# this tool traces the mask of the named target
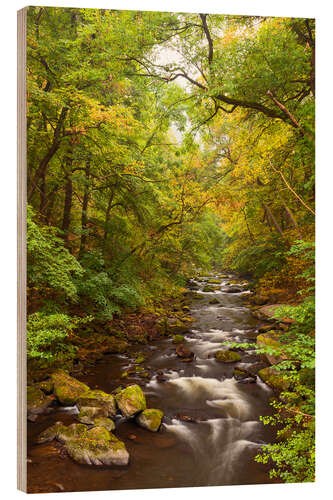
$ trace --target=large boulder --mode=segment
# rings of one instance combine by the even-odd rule
[[[133,416],[142,411],[146,409],[146,401],[145,396],[141,388],[137,385],[132,385],[127,387],[121,391],[115,396],[118,407],[123,415],[128,418]]]
[[[100,466],[103,465],[110,466],[114,465],[121,466],[126,466],[129,461],[129,454],[124,443],[115,436],[102,427],[94,427],[87,432],[86,437],[79,437],[68,440],[66,444],[66,448],[69,455],[72,459],[81,464],[94,465]]]
[[[260,307],[253,312],[253,315],[257,318],[261,320],[263,319],[266,320],[276,321],[274,317],[275,314],[278,309],[282,307],[288,306],[288,304],[268,304],[270,305],[265,305],[261,307]],[[285,317],[287,318],[285,318],[278,320],[282,323],[284,323],[289,324],[294,322],[295,320]]]
[[[74,423],[66,427],[62,422],[58,421],[53,425],[45,430],[37,436],[37,441],[39,444],[51,441],[55,439],[62,443],[66,443],[70,439],[78,437],[84,437],[87,432],[87,427],[82,424],[78,424]]]
[[[77,420],[82,423],[87,425],[96,423],[95,422],[96,418],[101,418],[106,417],[106,412],[105,408],[99,407],[81,407],[78,415],[77,416]]]
[[[67,372],[63,370],[58,371],[53,373],[51,377],[52,381],[54,385],[54,392],[57,398],[61,404],[69,406],[74,405],[79,398],[81,396],[86,393],[90,390],[88,386],[72,377]]]
[[[45,412],[50,405],[51,405],[54,400],[54,396],[46,396],[42,390],[38,387],[34,386],[27,386],[27,411],[28,419],[33,421],[39,415]]]
[[[59,442],[64,443],[65,443],[69,440],[74,438],[85,437],[87,433],[87,429],[86,425],[79,423],[74,423],[66,427],[65,425],[58,426],[56,434],[56,438]]]
[[[96,417],[94,421],[94,425],[99,427],[103,427],[110,432],[116,429],[116,427],[115,423],[112,419],[104,417]]]
[[[157,432],[159,429],[161,425],[164,413],[161,410],[157,409],[147,409],[143,411],[136,417],[136,422],[142,427],[148,430],[153,432]]]
[[[227,363],[231,363],[236,362],[241,360],[241,356],[236,352],[228,350],[221,350],[217,352],[216,351],[215,357],[217,361]]]
[[[63,423],[58,421],[53,426],[49,427],[40,433],[37,438],[37,443],[41,444],[44,443],[51,441],[57,438],[58,433],[62,427],[64,427]]]
[[[290,384],[285,378],[282,371],[279,371],[275,366],[272,366],[261,369],[258,372],[259,377],[270,387],[279,391],[285,391],[290,388]]]
[[[104,391],[98,390],[89,390],[77,399],[77,405],[81,411],[82,408],[95,408],[100,409],[99,416],[114,417],[117,411],[115,399],[113,395],[105,393]]]

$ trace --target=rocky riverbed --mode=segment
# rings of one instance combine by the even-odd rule
[[[265,466],[252,460],[263,444],[274,439],[271,428],[263,426],[258,417],[272,413],[269,401],[273,394],[270,361],[249,348],[232,348],[230,344],[256,342],[258,335],[265,336],[270,330],[269,315],[258,309],[254,316],[246,301],[250,294],[249,285],[235,276],[217,274],[190,280],[183,311],[188,315],[187,321],[181,322],[176,318],[170,318],[165,326],[167,334],[143,346],[131,345],[125,354],[106,354],[83,374],[73,377],[63,371],[54,373],[50,379],[29,388],[28,459],[28,487],[31,492],[98,490],[216,485],[271,483]]]

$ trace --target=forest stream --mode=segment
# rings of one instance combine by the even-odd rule
[[[146,395],[148,407],[161,409],[165,414],[160,432],[153,433],[137,426],[133,420],[126,420],[119,415],[116,420],[116,433],[125,443],[130,456],[129,466],[123,467],[99,467],[78,465],[62,452],[55,443],[35,444],[38,434],[58,420],[68,424],[75,421],[77,407],[65,408],[57,407],[48,415],[41,416],[36,423],[28,422],[28,468],[29,488],[30,492],[101,490],[219,485],[271,483],[266,466],[255,462],[254,458],[263,444],[273,440],[272,428],[261,423],[258,417],[272,413],[268,402],[273,393],[257,376],[255,380],[236,380],[233,375],[235,363],[219,363],[214,356],[221,347],[221,342],[253,342],[255,338],[257,321],[244,304],[243,297],[249,292],[241,281],[236,285],[244,291],[236,293],[227,293],[239,278],[233,275],[211,275],[203,278],[190,280],[189,288],[201,295],[201,300],[192,299],[189,314],[195,319],[189,332],[185,336],[184,345],[194,353],[193,362],[186,362],[177,356],[171,338],[160,338],[139,349],[146,358],[143,366],[152,374],[151,378],[143,379],[138,372],[130,375],[125,381],[140,384]],[[97,388],[109,393],[122,383],[121,373],[133,364],[130,351],[126,354],[106,355],[84,375],[77,377],[92,388]],[[237,368],[249,369],[260,362],[254,350],[246,349],[240,352],[242,360],[237,363]],[[204,293],[203,288],[214,279],[214,291]]]

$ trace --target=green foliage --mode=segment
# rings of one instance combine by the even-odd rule
[[[37,288],[43,293],[49,290],[56,292],[60,298],[73,300],[77,299],[77,289],[73,279],[76,277],[81,277],[83,273],[83,269],[77,261],[64,246],[63,240],[57,236],[58,229],[39,224],[35,221],[33,209],[28,205],[27,214],[27,273],[28,287]]]
[[[85,318],[71,317],[65,314],[49,314],[42,312],[39,312],[29,315],[27,323],[27,354],[29,359],[43,359],[50,363],[56,361],[64,361],[75,358],[77,348],[65,341],[73,330],[93,319],[88,317]]]
[[[103,256],[99,253],[93,252],[87,252],[82,259],[81,263],[84,269],[84,275],[77,280],[77,289],[80,296],[80,300],[86,305],[85,310],[90,313],[94,314],[96,318],[105,320],[112,319],[114,313],[120,313],[121,307],[134,308],[142,304],[142,300],[133,283],[116,283],[110,276],[106,270]]]

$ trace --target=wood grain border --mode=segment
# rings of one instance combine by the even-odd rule
[[[23,491],[27,492],[27,431],[26,408],[26,383],[27,379],[26,356],[26,219],[27,199],[26,195],[27,187],[27,162],[26,99],[26,33],[27,7],[17,12],[17,372],[18,376],[17,381],[17,488]]]

